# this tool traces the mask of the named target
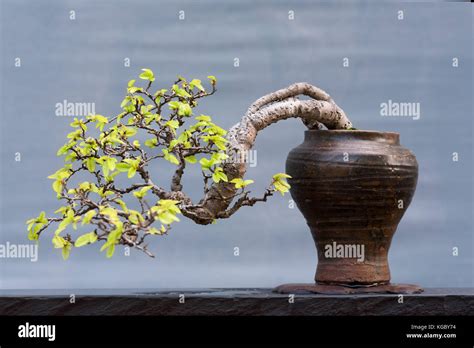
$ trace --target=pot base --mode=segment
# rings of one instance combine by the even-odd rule
[[[284,284],[273,289],[273,292],[284,294],[300,294],[311,293],[335,295],[358,294],[378,293],[381,294],[414,294],[423,292],[423,290],[420,286],[412,284],[390,284],[392,283],[370,286],[355,287],[339,285],[313,284],[293,283],[291,284]]]

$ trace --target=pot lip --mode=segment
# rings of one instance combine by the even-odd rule
[[[321,130],[312,129],[314,130],[312,130],[308,129],[304,132],[311,133],[315,133],[320,132],[327,133],[331,133],[338,134],[336,133],[345,134],[372,134],[387,135],[398,136],[401,135],[397,132],[385,131],[367,130],[357,129],[355,130],[337,129],[326,130],[328,129]]]
[[[304,134],[305,134],[305,139],[311,141],[332,141],[347,140],[351,139],[357,141],[374,141],[376,142],[394,145],[400,145],[400,134],[395,132],[374,131],[370,130],[349,130],[337,129],[335,130],[306,130]]]

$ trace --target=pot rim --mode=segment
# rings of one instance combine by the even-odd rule
[[[351,139],[359,141],[374,141],[394,145],[400,145],[400,134],[396,132],[375,131],[371,130],[350,130],[336,129],[334,130],[306,130],[304,134],[306,140],[317,141],[331,141],[344,140]]]
[[[308,129],[304,131],[306,132],[315,133],[315,132],[334,133],[339,133],[358,134],[356,133],[363,134],[382,134],[399,136],[400,135],[398,132],[384,131],[368,130],[358,129],[354,130],[342,129],[330,129],[332,130],[326,129],[320,129],[322,130],[314,129]]]

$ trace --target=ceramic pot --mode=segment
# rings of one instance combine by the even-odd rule
[[[287,181],[291,184],[291,195],[305,218],[310,228],[318,253],[318,263],[315,279],[318,284],[330,284],[356,286],[370,286],[390,283],[390,272],[387,258],[392,238],[403,215],[410,203],[416,188],[418,173],[418,166],[415,155],[400,145],[399,134],[390,132],[329,130],[305,131],[305,141],[289,153],[286,164],[286,172],[293,177]]]

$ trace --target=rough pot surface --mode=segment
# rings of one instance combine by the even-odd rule
[[[387,283],[391,280],[387,257],[391,241],[399,222],[410,203],[416,187],[418,174],[418,165],[415,157],[411,152],[400,145],[399,134],[387,132],[334,130],[305,131],[305,141],[289,153],[286,164],[286,172],[290,175],[291,195],[307,221],[316,244],[318,255],[318,263],[315,280],[319,283],[326,284],[370,285]]]

